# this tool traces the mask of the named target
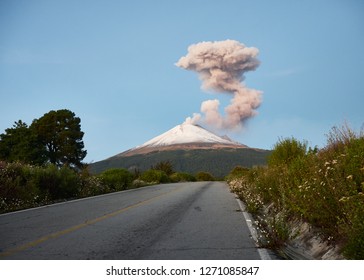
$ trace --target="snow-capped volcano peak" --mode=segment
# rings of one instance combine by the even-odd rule
[[[174,145],[178,144],[197,143],[211,143],[220,144],[234,145],[238,144],[234,142],[216,135],[213,133],[208,131],[200,126],[187,123],[182,123],[184,124],[178,125],[166,132],[148,141],[138,147],[152,147]]]
[[[226,148],[234,148],[240,149],[248,147],[232,140],[226,136],[221,137],[203,128],[203,127],[186,122],[176,126],[164,133],[156,137],[155,137],[141,145],[126,151],[117,156],[129,156],[137,154],[145,154],[156,151],[175,150],[217,149]]]

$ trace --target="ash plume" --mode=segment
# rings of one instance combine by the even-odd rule
[[[208,100],[201,103],[201,112],[205,115],[195,114],[185,120],[191,123],[199,121],[204,122],[219,129],[230,129],[237,130],[242,128],[245,121],[257,114],[256,109],[261,105],[261,96],[262,92],[254,89],[247,88],[243,82],[245,78],[244,73],[248,71],[252,71],[256,69],[260,63],[257,57],[259,53],[258,49],[254,47],[247,47],[243,44],[234,40],[224,40],[226,41],[204,42],[194,44],[189,46],[187,55],[180,58],[175,65],[181,68],[197,72],[202,82],[202,89],[208,91],[210,90],[219,93],[224,93],[232,95],[231,103],[225,109],[225,117],[219,111],[220,103],[218,99]]]

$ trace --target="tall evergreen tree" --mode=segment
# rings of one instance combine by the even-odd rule
[[[45,114],[40,118],[33,121],[31,128],[36,134],[38,139],[45,149],[45,153],[47,158],[50,162],[59,166],[65,165],[73,167],[82,167],[82,161],[88,152],[84,148],[84,144],[82,139],[84,134],[81,130],[80,118],[76,117],[74,113],[66,109],[61,110],[53,111],[53,110]]]

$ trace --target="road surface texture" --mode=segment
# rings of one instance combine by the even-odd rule
[[[0,215],[0,259],[98,259],[198,259],[202,260],[219,259],[261,259],[259,254],[234,195],[230,193],[227,184],[220,182],[197,182],[159,185],[78,200],[22,211]]]

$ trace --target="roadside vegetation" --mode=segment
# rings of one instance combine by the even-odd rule
[[[152,168],[142,173],[119,168],[108,169],[100,174],[94,175],[89,173],[86,165],[82,170],[78,170],[65,166],[60,167],[50,163],[46,165],[40,166],[17,162],[10,162],[0,161],[0,213],[3,213],[28,208],[39,206],[61,201],[92,196],[142,187],[162,183],[172,183],[194,181],[215,180],[210,174],[203,172],[199,173],[195,176],[186,173],[174,172],[173,168],[169,176],[164,170]],[[168,165],[168,162],[164,162],[163,165]]]
[[[92,196],[162,183],[170,183],[203,180],[215,180],[211,174],[203,172],[197,173],[196,176],[187,173],[175,172],[171,161],[160,161],[142,173],[139,169],[129,170],[121,168],[114,168],[108,169],[99,174],[91,174],[88,165],[82,162],[87,152],[84,148],[84,144],[82,139],[84,134],[81,130],[81,120],[72,112],[66,109],[48,112],[38,119],[34,119],[30,126],[20,120],[14,123],[13,127],[6,129],[4,133],[0,134],[0,213],[8,212],[43,205],[65,200]]]
[[[187,173],[174,172],[172,163],[168,161],[161,161],[143,172],[136,170],[131,171],[121,168],[110,168],[99,174],[90,174],[88,165],[82,162],[86,154],[82,140],[83,134],[80,128],[80,120],[70,111],[66,110],[50,111],[39,119],[34,120],[31,127],[20,120],[0,135],[0,213],[2,213],[39,206],[61,201],[92,196],[141,187],[155,184],[193,181],[202,180],[214,180],[213,176],[207,173],[201,172],[195,176]]]
[[[308,223],[313,231],[328,245],[336,246],[346,259],[364,259],[364,137],[363,132],[357,133],[350,129],[346,124],[340,128],[334,127],[327,136],[327,145],[320,150],[308,147],[307,143],[294,138],[280,139],[274,147],[268,161],[268,166],[249,169],[238,167],[231,172],[227,179],[231,188],[245,203],[248,211],[255,215],[258,228],[263,235],[261,245],[266,247],[279,248],[301,233],[295,232],[292,226],[298,221]]]

